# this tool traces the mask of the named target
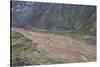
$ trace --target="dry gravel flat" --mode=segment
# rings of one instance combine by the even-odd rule
[[[90,61],[96,61],[96,45],[91,45],[81,40],[76,39],[68,36],[64,37],[66,36],[51,33],[39,32],[34,32],[32,31],[19,28],[12,28],[12,31],[18,32],[22,34],[26,37],[32,40],[34,44],[35,43],[39,44],[37,46],[37,47],[39,50],[43,50],[47,52],[47,53],[55,58],[61,58],[59,59],[69,60],[73,62],[77,62]]]

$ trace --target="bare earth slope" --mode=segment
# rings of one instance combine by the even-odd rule
[[[37,46],[38,50],[43,51],[49,54],[49,55],[55,57],[53,58],[57,58],[67,60],[74,62],[78,62],[89,61],[95,61],[96,59],[96,45],[90,45],[83,41],[79,40],[76,39],[71,37],[67,36],[66,37],[62,35],[59,35],[51,33],[38,32],[34,32],[32,31],[19,28],[12,28],[12,31],[18,32],[22,34],[26,37],[32,40],[34,44],[35,43],[39,43],[38,44]]]

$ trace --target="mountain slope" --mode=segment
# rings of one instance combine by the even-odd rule
[[[82,5],[67,4],[63,4],[49,3],[32,2],[20,1],[12,1],[11,4],[12,8],[11,6],[12,19],[11,17],[12,21],[12,26],[15,27],[19,27],[28,29],[39,28],[51,30],[74,30],[75,32],[79,32],[86,33],[92,35],[96,35],[96,10],[96,6]]]

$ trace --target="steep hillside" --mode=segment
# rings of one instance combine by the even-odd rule
[[[62,31],[60,30],[65,30],[69,31],[70,30],[72,32],[79,32],[86,33],[90,34],[91,32],[91,35],[95,35],[96,29],[96,8],[95,6],[83,5],[78,5],[68,4],[64,4],[48,3],[33,2],[17,1],[12,1],[11,4],[11,10],[12,16],[11,14],[12,20],[12,26],[15,27],[19,27],[29,29],[36,28],[40,28],[50,30],[58,30]]]

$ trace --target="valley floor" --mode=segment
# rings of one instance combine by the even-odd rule
[[[55,58],[67,60],[71,62],[87,62],[96,61],[96,45],[92,45],[82,40],[79,40],[69,36],[65,36],[51,33],[40,32],[36,32],[32,31],[19,28],[12,28],[11,30],[15,32],[19,32],[19,33],[24,35],[25,37],[30,39],[30,41],[31,39],[33,43],[37,43],[37,49],[48,56],[52,58]]]

